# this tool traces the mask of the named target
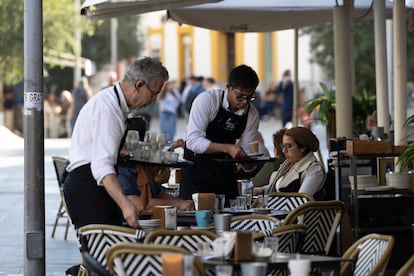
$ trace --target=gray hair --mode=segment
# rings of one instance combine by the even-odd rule
[[[143,80],[146,84],[151,84],[160,76],[165,80],[163,81],[168,81],[169,77],[169,74],[167,70],[161,63],[159,59],[146,57],[135,60],[130,66],[129,66],[123,78],[124,82],[134,83],[139,80]]]

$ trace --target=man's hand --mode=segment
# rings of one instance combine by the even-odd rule
[[[233,159],[240,158],[246,158],[247,156],[247,155],[243,149],[240,146],[236,145],[228,144],[227,147],[227,152]]]
[[[191,200],[180,200],[178,203],[178,209],[182,211],[191,211],[195,209],[194,206],[194,202]]]
[[[132,227],[133,228],[138,228],[138,221],[139,213],[143,210],[138,210],[132,202],[128,200],[126,200],[122,206],[121,208],[123,215],[124,219],[127,221],[128,225]]]

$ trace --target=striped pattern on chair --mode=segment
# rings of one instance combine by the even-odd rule
[[[281,222],[276,218],[265,215],[253,214],[255,215],[249,215],[237,216],[233,217],[230,226],[230,230],[237,230],[257,232],[263,232],[267,237],[271,235],[273,229],[279,226]]]
[[[304,241],[302,246],[301,253],[307,254],[328,255],[336,230],[340,223],[345,210],[344,203],[341,201],[331,200],[333,201],[315,201],[306,203],[298,207],[288,214],[288,215],[283,222],[283,225],[298,223],[306,225],[306,231]]]
[[[128,243],[124,244],[115,244],[108,249],[107,256],[107,260],[108,266],[111,272],[119,276],[145,276],[149,275],[160,276],[162,275],[162,254],[168,253],[179,254],[190,254],[190,252],[184,249],[175,246],[161,245],[135,244]],[[194,258],[194,275],[204,275],[204,271],[202,263],[196,258]]]
[[[110,225],[93,224],[91,225],[87,225],[79,228],[79,236],[83,252],[87,252],[100,264],[107,269],[106,258],[106,254],[109,247],[115,244],[120,243],[136,243],[144,238],[145,234],[144,230],[139,230],[126,227]]]
[[[354,242],[346,251],[343,255],[343,259],[349,259],[356,260],[355,267],[352,275],[382,275],[385,271],[387,265],[392,252],[392,248],[394,244],[394,239],[391,235],[369,234]],[[350,268],[349,262],[344,262],[341,267],[341,275],[345,274]]]
[[[148,234],[144,241],[145,244],[153,244],[170,245],[180,247],[187,250],[191,252],[196,252],[198,248],[198,244],[202,242],[209,244],[212,250],[212,243],[218,236],[217,234],[211,231],[205,230],[182,230],[178,231],[174,230],[159,230]]]
[[[283,210],[290,211],[303,204],[312,201],[314,201],[314,198],[308,194],[304,193],[277,192],[274,192],[269,194],[268,201],[266,207],[267,208],[271,208],[277,210]],[[256,200],[252,205],[253,208],[258,207],[258,200]]]
[[[280,226],[276,228],[271,231],[271,236],[278,238],[278,252],[290,253],[294,253],[299,252],[303,239],[305,232],[306,227],[302,224],[292,224],[290,225],[286,225]],[[288,269],[273,269],[266,275],[270,275],[277,276],[288,275]],[[262,241],[265,237],[265,233],[257,233],[252,237],[256,241]]]

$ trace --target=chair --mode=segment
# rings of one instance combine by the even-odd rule
[[[270,236],[278,238],[278,252],[289,253],[295,253],[299,252],[304,237],[306,226],[302,224],[292,224],[280,226],[272,230]],[[280,276],[285,275],[289,275],[288,269],[273,269],[266,274],[268,275],[276,275]],[[253,235],[253,241],[261,241],[266,237],[265,233],[261,232]]]
[[[279,238],[278,247],[278,252],[291,253],[295,253],[299,252],[305,234],[306,226],[302,224],[291,224],[289,225],[284,225],[273,229],[270,236]],[[253,235],[253,241],[259,241],[263,240],[266,236],[264,232],[260,232]]]
[[[296,208],[290,212],[283,222],[283,225],[296,224],[303,224],[306,226],[306,230],[301,252],[305,254],[327,255],[328,254],[336,232],[345,211],[344,203],[341,201],[331,200],[333,201],[312,201],[304,204]]]
[[[66,218],[66,226],[64,238],[66,241],[68,232],[69,226],[71,222],[68,210],[64,199],[63,192],[63,185],[66,178],[66,167],[69,163],[69,160],[65,158],[56,156],[52,156],[52,159],[55,170],[56,175],[59,189],[60,197],[61,198],[60,202],[53,227],[51,237],[54,238],[55,232],[60,218]]]
[[[190,252],[182,248],[174,246],[166,245],[132,244],[123,243],[119,244],[115,244],[108,249],[107,256],[107,263],[110,271],[116,275],[123,276],[162,275],[162,254],[167,253],[186,254],[190,254]],[[194,258],[194,275],[200,276],[204,275],[204,270],[203,265],[198,258]]]
[[[219,237],[217,234],[211,231],[205,230],[179,230],[181,231],[173,230],[159,230],[148,234],[144,240],[144,244],[152,244],[167,245],[171,245],[183,248],[191,252],[196,252],[198,249],[198,243],[206,243],[210,245],[210,249],[212,249],[212,244],[215,239]]]
[[[267,203],[266,208],[271,208],[277,210],[283,210],[290,211],[303,204],[307,202],[314,201],[314,199],[311,195],[304,193],[282,192],[274,192],[269,194]],[[252,204],[252,208],[258,207],[258,200],[256,199]]]
[[[88,272],[94,271],[98,272],[108,270],[106,259],[106,255],[108,248],[114,244],[121,243],[134,243],[141,242],[145,236],[145,232],[143,230],[120,226],[97,224],[91,224],[79,228],[78,232],[81,245],[81,253],[83,260],[82,266],[86,268]]]
[[[258,232],[259,231],[266,235],[271,235],[271,230],[277,227],[281,224],[279,219],[266,215],[254,214],[252,215],[245,215],[232,217],[230,225],[230,230],[238,230]]]
[[[342,257],[344,259],[353,260],[353,262],[346,261],[341,264],[341,276],[351,272],[354,275],[382,275],[384,273],[391,255],[394,243],[394,239],[391,235],[372,234],[368,234],[353,243],[345,252]],[[353,263],[355,267],[351,267]]]
[[[398,271],[396,275],[397,276],[405,276],[414,275],[414,255],[412,255],[406,262]]]

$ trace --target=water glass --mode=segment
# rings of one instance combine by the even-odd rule
[[[233,267],[230,265],[217,265],[215,268],[216,275],[219,276],[232,276],[233,271]]]
[[[244,196],[238,196],[236,197],[237,203],[237,209],[242,210],[246,210],[247,200],[248,199]]]
[[[265,237],[264,241],[264,245],[266,248],[270,248],[272,251],[271,261],[274,262],[276,262],[277,258],[278,246],[279,242],[279,238],[277,237]]]
[[[224,209],[225,201],[225,195],[223,194],[219,194],[215,195],[215,203],[214,208],[215,206],[215,212],[217,213],[222,210]]]
[[[238,206],[237,201],[236,199],[231,199],[229,200],[230,208],[233,209],[237,209]]]

